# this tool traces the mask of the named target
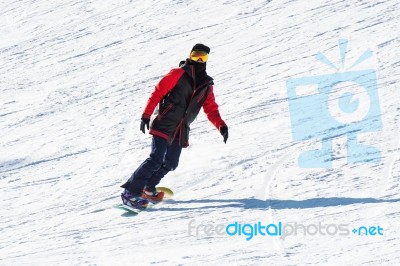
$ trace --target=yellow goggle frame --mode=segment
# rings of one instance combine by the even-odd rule
[[[190,55],[190,59],[197,62],[201,62],[203,63],[207,62],[208,58],[208,53],[207,53],[203,51],[192,51]]]

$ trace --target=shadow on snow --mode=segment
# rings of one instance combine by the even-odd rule
[[[229,208],[229,207],[247,209],[259,209],[263,210],[268,209],[305,209],[310,208],[331,207],[358,204],[368,204],[389,203],[400,202],[400,199],[387,199],[365,198],[330,197],[332,198],[317,198],[301,200],[293,200],[275,199],[263,200],[251,198],[247,199],[204,199],[184,201],[176,201],[172,200],[169,202],[176,204],[190,204],[203,205],[196,207],[171,208],[161,207],[156,210],[179,211],[198,209],[206,209]]]

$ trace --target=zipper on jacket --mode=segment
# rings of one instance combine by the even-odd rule
[[[174,140],[179,130],[179,143],[181,143],[182,139],[182,124],[184,121],[188,111],[188,108],[186,108],[183,118],[180,121],[171,139],[170,138],[170,142],[171,144]],[[196,82],[196,78],[193,78],[193,91],[187,107],[189,106],[193,99],[194,95],[197,90]],[[194,67],[191,67],[192,75],[192,77],[195,77],[195,71]],[[206,91],[206,88],[200,97],[200,99],[203,97]],[[203,83],[206,84],[207,82]],[[165,112],[164,110],[163,115]],[[203,85],[202,83],[201,86]]]
[[[195,71],[194,67],[192,65],[192,72],[193,82],[193,91],[190,99],[187,105],[184,115],[183,119],[185,118],[187,114],[188,108],[189,107],[191,102],[192,102],[194,95],[197,89],[196,86],[196,80],[195,76],[194,77],[193,75],[195,75]]]
[[[196,82],[195,69],[193,65],[191,68],[192,72],[193,84],[193,91],[197,90],[196,89]]]
[[[182,133],[182,124],[184,121],[187,114],[187,107],[186,109],[183,117],[178,124],[177,128],[175,129],[174,133],[170,139],[169,140],[170,145],[175,139],[179,131],[179,144],[182,140],[181,141]],[[191,102],[196,91],[196,82],[195,78],[193,78],[193,91],[190,99],[188,103],[188,107],[190,105],[190,101]],[[195,76],[195,70],[193,66],[191,67],[192,77],[196,77]],[[165,113],[164,111],[163,113]]]

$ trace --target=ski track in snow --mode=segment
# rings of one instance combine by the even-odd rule
[[[0,25],[2,36],[0,43],[0,140],[0,192],[2,196],[0,220],[0,265],[113,265],[125,263],[129,265],[377,265],[399,265],[400,170],[399,83],[400,56],[399,47],[400,4],[397,0],[379,1],[193,1],[90,1],[9,1],[0,3]],[[119,202],[120,186],[149,154],[150,137],[138,131],[140,116],[149,95],[160,78],[188,54],[197,41],[212,46],[207,72],[215,78],[215,92],[222,116],[230,128],[228,143],[224,144],[217,130],[200,114],[191,127],[191,146],[183,151],[178,169],[170,173],[161,184],[175,190],[175,197],[135,218],[111,207]],[[335,64],[340,65],[339,39],[348,39],[347,67],[369,48],[374,55],[353,70],[376,69],[383,130],[359,137],[382,151],[382,161],[377,164],[347,164],[344,135],[334,139],[334,166],[331,170],[298,168],[297,159],[300,152],[317,147],[319,142],[293,142],[285,81],[290,78],[334,73],[313,56],[320,51]],[[297,235],[284,238],[256,236],[248,242],[244,236],[206,235],[199,225],[225,225],[235,222],[246,223],[348,224],[352,226],[379,225],[385,229],[384,236]],[[189,236],[190,222],[196,226]]]

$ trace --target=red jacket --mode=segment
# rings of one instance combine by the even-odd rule
[[[227,126],[221,118],[213,91],[213,82],[211,77],[207,76],[203,77],[200,81],[195,77],[194,67],[188,61],[182,67],[173,69],[159,81],[154,90],[149,98],[143,114],[143,118],[150,118],[156,108],[155,117],[151,124],[149,133],[166,139],[171,143],[175,138],[179,138],[181,147],[187,147],[189,138],[190,125],[196,117],[202,106],[207,117],[218,130],[223,126]]]

